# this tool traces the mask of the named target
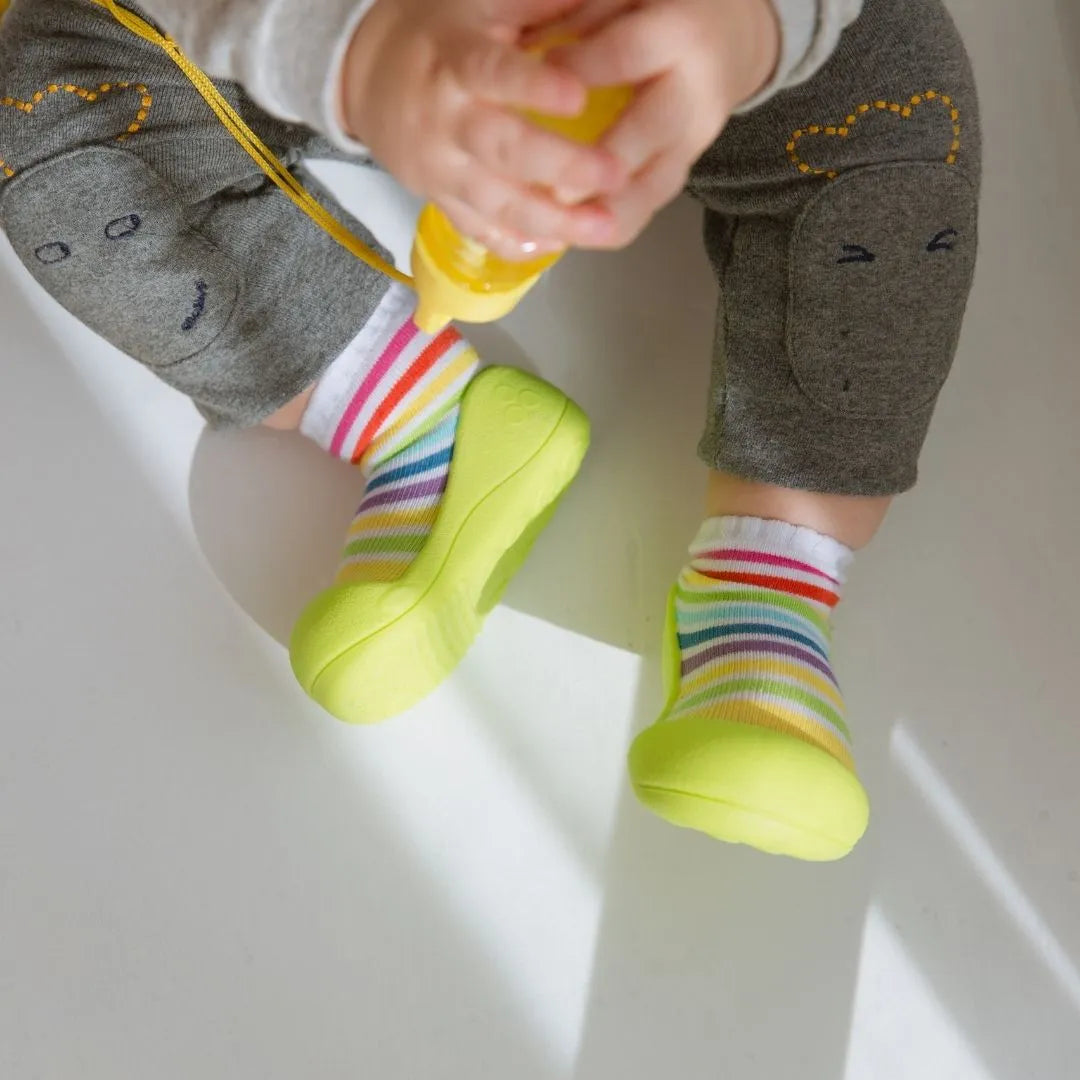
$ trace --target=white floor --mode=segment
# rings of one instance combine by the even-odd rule
[[[533,367],[573,392],[594,416],[597,446],[583,479],[460,673],[416,713],[376,731],[348,730],[321,716],[292,683],[281,642],[302,601],[325,580],[356,497],[355,478],[295,439],[206,435],[188,405],[73,325],[0,250],[0,1073],[11,1080],[352,1080],[650,1080],[667,1075],[707,1080],[1063,1080],[1076,1075],[1080,1044],[1080,735],[1077,730],[1080,476],[1080,20],[1074,0],[956,0],[981,76],[988,143],[983,258],[961,357],[924,460],[924,479],[859,566],[843,612],[838,655],[876,815],[867,841],[847,863],[817,869],[722,847],[651,820],[628,796],[621,765],[628,739],[658,708],[656,637],[666,587],[696,522],[701,472],[692,455],[703,408],[713,297],[691,205],[676,206],[636,250],[618,257],[572,257],[503,328],[476,335],[489,357]],[[408,210],[384,198],[383,218],[404,242]],[[357,200],[373,180],[348,180]]]

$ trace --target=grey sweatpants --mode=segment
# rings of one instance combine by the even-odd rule
[[[975,86],[962,44],[939,0],[870,0],[831,60],[813,79],[732,122],[694,170],[689,190],[704,203],[706,244],[721,287],[714,375],[702,455],[709,466],[777,485],[844,494],[889,495],[910,487],[937,395],[951,366],[974,268],[980,145]],[[167,56],[125,30],[88,0],[16,0],[0,27],[0,223],[23,264],[56,299],[93,329],[187,395],[217,425],[255,425],[315,381],[369,319],[389,283],[343,250],[267,181]],[[306,172],[304,160],[333,155],[329,145],[306,129],[269,118],[233,83],[218,86],[256,132],[330,210],[374,246],[375,240]]]

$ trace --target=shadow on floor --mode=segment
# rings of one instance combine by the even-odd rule
[[[486,930],[450,900],[445,881],[401,823],[401,807],[378,786],[388,762],[424,768],[426,740],[417,723],[361,739],[306,704],[281,662],[230,605],[129,451],[43,329],[18,305],[16,288],[0,297],[7,352],[0,368],[0,452],[11,462],[39,439],[43,401],[66,441],[27,467],[0,471],[4,508],[0,662],[6,747],[0,767],[0,920],[6,929],[0,995],[0,1073],[7,1076],[317,1077],[411,1076],[456,1080],[466,1059],[473,1074],[551,1080],[561,1072],[507,961],[493,954]]]
[[[657,634],[665,595],[699,519],[704,471],[695,458],[695,444],[704,415],[715,291],[698,240],[699,212],[686,202],[669,210],[633,250],[615,255],[575,255],[566,259],[502,327],[479,327],[472,336],[485,360],[535,370],[579,401],[594,420],[594,445],[585,469],[505,599],[510,607],[603,642],[640,652]],[[332,463],[302,439],[268,432],[222,433],[207,431],[199,443],[190,479],[191,513],[200,544],[224,586],[250,616],[281,643],[304,605],[332,579],[347,524],[363,491],[353,470]]]
[[[854,990],[869,854],[865,848],[841,865],[811,866],[718,844],[700,835],[671,827],[642,810],[625,787],[604,874],[606,906],[597,944],[590,999],[575,1080],[605,1077],[728,1077],[751,1080],[801,1077],[842,1080]],[[636,729],[653,722],[661,697],[658,649],[647,655],[636,703]],[[709,1046],[708,1067],[700,1051]]]

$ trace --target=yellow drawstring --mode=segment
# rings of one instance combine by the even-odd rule
[[[413,279],[390,264],[335,218],[316,200],[247,125],[200,68],[191,61],[171,38],[158,32],[151,24],[123,8],[114,0],[91,0],[110,12],[117,21],[144,40],[161,48],[180,69],[212,109],[230,133],[261,169],[296,205],[348,251],[374,269],[403,284],[413,287]],[[0,0],[1,9],[5,0]]]

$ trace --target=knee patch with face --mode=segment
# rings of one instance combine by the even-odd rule
[[[117,24],[107,12],[82,0],[53,0],[48,4],[22,4],[8,12],[0,36],[0,225],[29,274],[79,320],[193,400],[207,418],[219,425],[255,425],[312,385],[355,337],[385,295],[389,281],[343,249],[266,179],[166,54]],[[377,241],[305,170],[303,159],[320,153],[321,143],[306,129],[276,121],[256,108],[235,84],[221,82],[218,87],[328,211],[378,250]]]
[[[17,255],[37,281],[77,318],[128,354],[155,369],[165,370],[192,360],[222,337],[242,291],[239,270],[214,243],[186,220],[184,205],[177,192],[134,154],[120,148],[90,147],[61,156],[14,177],[5,187],[0,202],[3,225]]]
[[[63,154],[21,172],[0,187],[0,223],[20,260],[39,284],[84,324],[190,398],[212,422],[223,425],[256,424],[309,386],[357,333],[386,290],[386,280],[347,253],[273,188],[258,178],[194,201],[184,190],[130,150],[95,145]],[[336,208],[332,198],[305,174],[305,183]]]
[[[863,15],[846,34],[837,54],[813,80],[734,122],[695,170],[692,189],[707,205],[706,243],[722,289],[709,426],[702,444],[702,456],[713,467],[776,485],[844,494],[889,496],[911,487],[933,410],[955,356],[975,264],[981,151],[976,92],[962,44],[938,0],[916,0],[904,5],[868,0]]]
[[[841,176],[814,195],[795,224],[791,241],[787,348],[794,375],[804,394],[822,409],[843,416],[879,419],[912,416],[932,405],[948,375],[958,340],[976,254],[976,197],[971,183],[954,169],[945,165],[899,163],[861,169]]]

